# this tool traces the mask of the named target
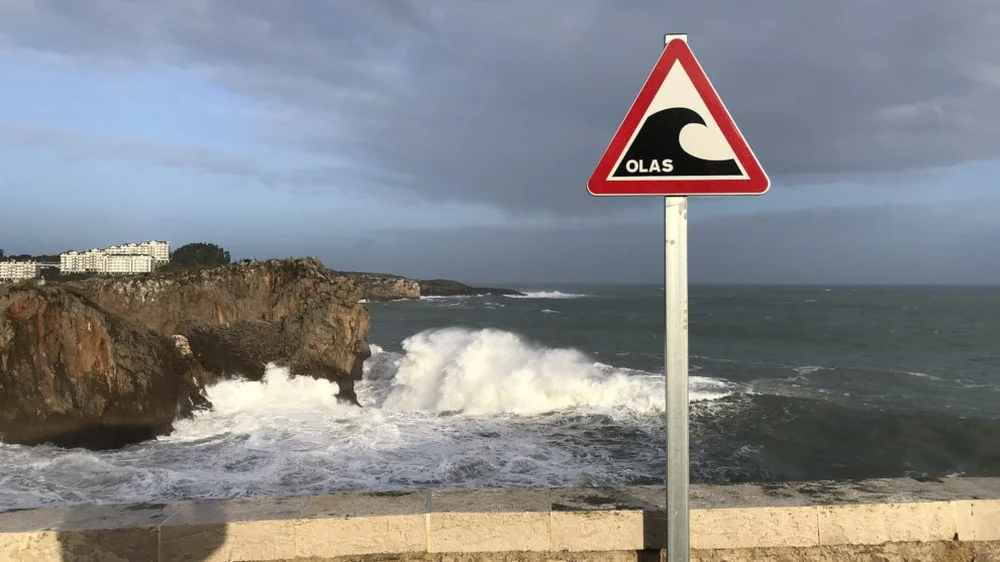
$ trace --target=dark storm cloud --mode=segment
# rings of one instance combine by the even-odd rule
[[[689,272],[692,283],[803,283],[863,284],[867,283],[1000,284],[1000,262],[996,258],[995,240],[1000,240],[1000,200],[939,206],[899,205],[835,208],[729,216],[692,223],[689,235]],[[662,223],[604,227],[507,229],[501,228],[468,228],[431,231],[388,231],[363,252],[315,245],[308,250],[334,268],[374,269],[391,263],[397,273],[418,277],[451,277],[473,282],[663,282],[663,238]]]
[[[701,62],[770,174],[779,182],[830,180],[846,174],[905,171],[1000,156],[1000,4],[993,0],[898,0],[874,3],[861,0],[817,3],[792,0],[674,2],[650,1],[364,1],[177,0],[170,2],[35,0],[0,5],[0,44],[56,52],[80,58],[169,62],[199,69],[231,90],[274,107],[269,139],[393,174],[389,183],[427,198],[483,202],[517,212],[536,210],[573,213],[610,209],[585,197],[584,182],[655,60],[664,31],[686,31]],[[329,176],[330,185],[342,184],[354,171],[341,170]]]
[[[348,164],[339,163],[326,166],[290,170],[268,165],[267,159],[259,155],[234,153],[215,149],[172,146],[140,141],[125,141],[38,127],[0,122],[0,147],[45,149],[65,163],[78,163],[95,159],[121,160],[123,154],[134,162],[142,165],[178,168],[199,174],[231,177],[243,180],[245,186],[256,187],[262,184],[269,187],[276,186],[298,194],[308,195],[320,192],[329,193],[328,179],[349,170],[353,175],[353,187],[338,186],[339,191],[369,194],[383,192],[386,174]]]

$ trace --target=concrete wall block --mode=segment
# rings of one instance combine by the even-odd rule
[[[58,538],[58,533],[53,531],[36,531],[30,532],[0,533],[0,560],[14,562],[62,562],[62,550]]]
[[[642,511],[552,511],[551,516],[551,551],[593,551],[640,550],[644,548],[644,517]]]
[[[248,560],[262,561],[294,558],[294,520],[308,499],[304,497],[270,499],[260,498],[231,500],[189,501],[174,502],[166,505],[165,510],[168,517],[159,527],[159,560],[171,562],[212,562]]]
[[[158,554],[158,560],[164,562],[212,562],[228,560],[228,549],[226,543],[228,533],[226,524],[217,523],[215,524],[201,524],[166,526],[161,527]]]
[[[956,529],[960,541],[995,541],[1000,540],[1000,500],[963,500],[953,502],[955,514]]]
[[[293,557],[296,551],[295,534],[295,522],[291,520],[278,520],[280,521],[241,522],[228,525],[226,542],[220,551],[228,550],[230,561],[235,562],[247,560],[259,561],[284,560]]]
[[[47,562],[51,561],[70,562],[132,562],[157,560],[157,533],[155,528],[132,528],[130,529],[98,530],[88,530],[61,532],[46,531],[32,534],[23,546],[19,562]]]
[[[311,497],[299,513],[300,518],[295,527],[295,551],[298,556],[349,556],[382,553],[391,554],[417,552],[425,552],[427,541],[427,511],[429,492],[392,494],[332,494]]]
[[[820,541],[822,545],[855,544],[879,544],[889,542],[930,541],[951,541],[957,532],[954,502],[917,502],[919,503],[844,505],[819,507],[819,519]]]
[[[405,515],[312,519],[304,519],[297,522],[295,528],[295,555],[301,557],[320,557],[349,556],[375,554],[394,554],[426,551],[427,542],[426,525],[426,515]]]
[[[802,547],[819,545],[818,532],[818,512],[816,507],[778,507],[774,508],[736,508],[697,510],[691,511],[691,547],[699,549],[782,547]]]
[[[394,516],[356,517],[344,519],[315,519],[299,521],[295,528],[295,555],[301,557],[310,557],[355,556],[369,554],[397,554],[411,552],[423,552],[427,549],[426,515],[396,515]]]
[[[447,512],[430,514],[428,530],[428,551],[434,553],[454,552],[459,553],[475,552],[530,551],[548,551],[551,547],[550,514],[546,512],[508,512],[488,513]]]

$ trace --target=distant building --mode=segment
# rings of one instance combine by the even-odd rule
[[[60,274],[84,273],[134,274],[150,272],[157,267],[170,262],[170,245],[168,241],[149,241],[140,243],[130,243],[108,247],[103,249],[91,249],[84,252],[71,251],[60,254]]]
[[[155,261],[153,256],[145,254],[123,254],[119,255],[107,255],[105,258],[105,267],[104,272],[111,274],[128,274],[147,273],[153,271]]]
[[[149,242],[123,244],[116,246],[110,246],[104,250],[107,254],[116,255],[150,255],[158,264],[167,263],[170,259],[170,245],[168,241],[147,241]]]
[[[71,251],[60,254],[60,274],[81,273],[97,273],[105,271],[107,255],[103,250],[96,249],[92,249],[84,252]]]
[[[33,261],[2,261],[0,264],[0,281],[4,282],[11,281],[18,281],[41,277],[41,263]]]

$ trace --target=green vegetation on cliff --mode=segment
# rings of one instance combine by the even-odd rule
[[[0,261],[36,261],[50,263],[59,262],[59,255],[43,255],[21,254],[5,254],[4,250],[0,248]]]
[[[214,244],[202,242],[197,242],[184,245],[176,249],[171,256],[171,265],[179,267],[197,267],[227,265],[231,263],[231,257],[229,252],[223,248]]]

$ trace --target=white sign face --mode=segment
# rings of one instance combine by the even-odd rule
[[[769,181],[685,42],[675,39],[668,45],[601,160],[587,187],[594,195],[655,195],[760,194],[768,189]]]
[[[735,178],[744,179],[748,177],[718,124],[708,109],[682,65],[675,62],[646,112],[640,125],[629,141],[623,154],[609,175],[608,180],[616,177],[635,180],[645,177],[696,178]]]

